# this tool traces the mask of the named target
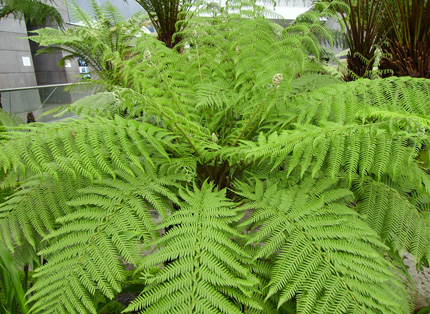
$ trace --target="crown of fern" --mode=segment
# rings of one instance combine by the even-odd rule
[[[212,19],[197,14],[180,34],[182,41],[177,50],[170,50],[150,36],[133,37],[137,29],[124,33],[115,28],[108,36],[89,36],[93,21],[88,20],[85,28],[58,33],[43,29],[44,44],[67,51],[79,37],[67,36],[74,32],[85,33],[85,45],[102,66],[109,66],[109,71],[98,79],[105,90],[59,110],[76,112],[80,119],[58,123],[18,125],[14,118],[1,112],[0,166],[5,174],[1,187],[13,187],[14,193],[0,204],[0,236],[19,263],[29,263],[41,256],[48,261],[43,265],[35,265],[35,281],[29,295],[33,313],[97,313],[94,295],[101,293],[111,299],[119,293],[124,276],[124,262],[134,265],[146,286],[127,310],[147,313],[410,313],[410,296],[394,262],[405,252],[411,252],[418,266],[430,261],[430,232],[428,218],[430,199],[429,117],[430,83],[425,79],[400,78],[361,80],[345,83],[327,74],[317,59],[321,51],[318,41],[330,35],[321,18],[334,15],[333,4],[321,2],[286,29],[260,17],[267,13],[252,2],[229,2],[226,10],[217,11]],[[102,41],[117,34],[120,47],[115,48]],[[94,23],[94,33],[106,31],[103,26]],[[143,247],[151,250],[144,258],[140,254]],[[99,22],[106,18],[101,10],[97,15]]]

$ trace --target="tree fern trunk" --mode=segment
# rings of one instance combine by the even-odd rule
[[[358,56],[353,56],[349,51],[347,58],[347,64],[348,70],[349,70],[344,79],[346,81],[352,81],[358,79],[356,78],[361,78],[365,77],[366,72],[368,65],[362,58]]]
[[[407,47],[396,40],[396,41],[391,42],[384,48],[385,52],[391,54],[392,58],[385,58],[381,61],[381,65],[380,67],[382,70],[389,69],[393,70],[393,76],[408,76],[426,78],[430,78],[430,44],[427,42],[420,42],[413,46]]]

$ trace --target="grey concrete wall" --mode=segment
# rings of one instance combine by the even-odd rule
[[[0,89],[36,86],[37,84],[31,52],[30,46],[28,40],[19,38],[27,36],[26,24],[22,21],[16,20],[11,17],[7,18],[0,20]],[[26,120],[27,112],[39,108],[41,104],[39,92],[36,89],[17,93],[5,92],[1,93],[1,98],[3,109],[9,112],[19,113],[20,117]],[[24,65],[23,57],[27,61]]]
[[[9,17],[4,19],[0,20],[0,89],[33,86],[37,85],[31,52],[28,40],[18,38],[27,36],[27,31],[25,23]],[[29,58],[30,64],[29,66],[24,65],[23,58]]]
[[[23,21],[14,20],[12,16],[4,19],[0,20],[0,90],[14,88],[75,82],[80,80],[79,76],[79,69],[77,61],[73,60],[69,67],[63,66],[59,66],[58,62],[64,57],[63,53],[58,53],[53,55],[43,54],[36,57],[36,53],[39,48],[37,44],[26,39],[19,39],[19,37],[24,38],[30,35],[28,32],[35,29]],[[75,93],[62,92],[63,88],[59,87],[54,91],[55,87],[44,88],[36,89],[0,92],[1,101],[4,110],[17,114],[25,121],[27,120],[27,114],[30,110],[37,117],[46,110],[61,104],[69,104],[89,93]],[[53,4],[61,14],[65,22],[69,22],[69,15],[67,9],[65,0],[56,0]],[[54,22],[48,21],[47,26],[57,28]],[[24,65],[22,57],[25,57],[29,64],[28,66]]]
[[[65,55],[61,52],[53,54],[44,54],[36,55],[39,48],[38,44],[30,40],[30,46],[34,62],[34,67],[38,86],[39,85],[45,85],[71,83],[80,80],[75,76],[79,74],[79,70],[77,62],[72,62],[71,67],[59,66],[58,63]],[[66,23],[69,22],[69,16],[65,0],[56,0],[52,5],[59,11],[63,19]],[[59,29],[55,22],[48,20],[46,26],[49,27]],[[28,32],[30,32],[38,28],[27,25]]]
[[[73,60],[70,65],[70,67],[63,67],[66,77],[66,82],[68,83],[72,83],[76,82],[80,80],[81,79],[77,77],[79,74],[79,68],[78,64],[76,60]],[[54,5],[61,14],[61,15],[63,19],[66,23],[70,22],[70,17],[67,6],[67,0],[56,0]],[[52,25],[49,26],[52,27],[56,28],[58,26],[50,24]],[[62,58],[66,55],[63,53],[61,53],[61,58]]]

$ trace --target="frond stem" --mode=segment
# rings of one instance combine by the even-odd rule
[[[200,82],[203,82],[202,72],[201,69],[201,65],[199,51],[198,47],[197,40],[194,40],[195,46],[196,46],[196,50],[198,65],[199,70]]]
[[[152,62],[150,60],[150,64],[153,65],[160,74],[162,80],[165,84],[169,93],[171,96],[177,108],[183,117],[185,114],[181,107],[182,106],[180,106],[175,94],[172,91],[170,87],[170,84],[168,84],[168,80],[166,80],[162,74],[162,70],[161,72],[158,67]]]
[[[275,86],[265,97],[261,102],[252,116],[248,121],[246,125],[239,136],[236,140],[233,146],[236,146],[237,144],[241,139],[253,120],[259,112],[264,104],[268,98],[268,97],[272,95],[276,89]]]

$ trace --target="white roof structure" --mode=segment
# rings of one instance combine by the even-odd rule
[[[297,16],[308,11],[310,7],[300,7],[282,6],[276,6],[274,12],[282,16],[283,16],[284,19],[289,20],[293,20],[297,18]]]
[[[300,14],[304,13],[310,9],[313,0],[273,0],[276,4],[275,8],[271,0],[264,0],[262,1],[258,1],[257,4],[265,7],[272,10],[277,14],[281,15],[284,19],[289,20],[293,20],[297,18]],[[213,2],[217,3],[222,7],[226,2],[226,0],[217,0],[213,1],[207,0],[209,2]]]

